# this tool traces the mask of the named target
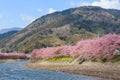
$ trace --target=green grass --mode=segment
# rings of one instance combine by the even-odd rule
[[[107,61],[106,58],[98,59],[100,58],[96,59],[91,59],[90,61],[94,62],[98,62],[103,63]]]
[[[57,62],[70,62],[74,60],[74,58],[72,57],[58,56],[60,57],[48,58],[38,59],[38,61],[44,61]]]
[[[111,60],[109,60],[113,63],[120,63],[120,56],[119,56],[117,57],[116,57]]]
[[[45,58],[33,59],[33,61],[43,61],[56,62],[71,62],[75,59],[73,57],[67,56],[69,57],[63,56],[59,56],[57,57],[49,58]],[[100,58],[102,59],[97,58],[99,59],[94,58],[89,60],[85,60],[85,62],[89,61],[96,62],[105,63],[106,62],[119,63],[120,63],[120,56],[115,57],[113,59],[109,60],[108,60],[105,58]],[[80,63],[82,60],[79,60]]]
[[[103,63],[108,62],[116,63],[120,63],[120,56],[117,56],[113,58],[109,60],[108,60],[105,58],[97,59],[95,58],[90,60],[90,61],[95,62],[99,62]]]

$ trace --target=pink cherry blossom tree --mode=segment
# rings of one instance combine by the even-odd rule
[[[114,34],[108,34],[104,36],[103,37],[91,40],[85,40],[79,41],[76,45],[72,46],[69,46],[65,45],[67,46],[51,47],[44,48],[33,50],[31,54],[32,58],[50,58],[58,56],[70,56],[75,57],[73,58],[80,57],[82,59],[86,59],[99,58],[103,58],[110,59],[117,55],[119,55],[115,53],[116,50],[120,50],[120,35]]]

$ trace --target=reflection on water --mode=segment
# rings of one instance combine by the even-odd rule
[[[12,62],[0,63],[0,80],[104,80],[100,78],[91,77],[87,76],[84,76],[80,75],[82,76],[70,74],[61,72],[57,72],[49,71],[44,70],[32,69],[25,67],[22,66],[22,64],[24,64],[28,62],[29,61],[22,61],[18,62]]]

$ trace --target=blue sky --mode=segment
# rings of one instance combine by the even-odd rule
[[[70,8],[82,6],[86,5],[99,6],[104,7],[102,8],[107,8],[120,9],[120,0],[0,0],[0,29],[10,28],[15,27],[19,27],[23,28],[25,27],[29,24],[34,20],[46,14],[48,14],[56,11],[60,11]]]

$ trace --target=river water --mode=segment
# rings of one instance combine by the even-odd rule
[[[29,62],[27,61],[21,61],[17,62],[10,62],[0,63],[0,80],[107,80],[105,79],[99,78],[87,76],[79,75],[75,75],[61,72],[57,72],[44,70],[33,69],[22,66],[24,64]]]

